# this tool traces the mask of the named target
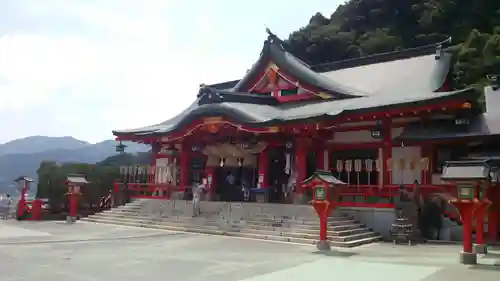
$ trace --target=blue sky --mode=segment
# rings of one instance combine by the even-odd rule
[[[307,24],[310,17],[318,11],[328,17],[342,1],[312,0],[305,1],[265,0],[240,1],[218,0],[163,0],[0,0],[0,131],[0,143],[13,139],[32,135],[71,136],[93,142],[111,138],[111,130],[138,127],[162,122],[176,114],[192,102],[201,83],[211,83],[240,78],[256,60],[266,37],[265,28],[269,27],[275,33],[284,38],[291,32]]]

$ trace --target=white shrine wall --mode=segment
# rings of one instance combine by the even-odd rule
[[[393,147],[392,150],[392,184],[413,184],[416,179],[420,184],[421,180],[421,170],[419,162],[421,158],[421,148],[418,146],[414,146],[410,147]],[[399,163],[400,159],[405,159],[405,165],[402,171],[399,168]],[[410,169],[409,161],[415,161],[414,170]]]

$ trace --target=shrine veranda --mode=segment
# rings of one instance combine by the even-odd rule
[[[249,185],[255,200],[285,203],[306,204],[310,198],[309,192],[299,184],[316,170],[332,171],[333,175],[346,184],[341,191],[340,207],[350,208],[391,209],[401,185],[410,190],[418,184],[423,194],[446,192],[456,196],[456,185],[441,180],[443,163],[450,160],[490,158],[500,154],[494,143],[500,140],[500,91],[495,80],[482,92],[471,88],[453,89],[451,81],[452,55],[445,50],[447,41],[421,47],[313,66],[307,65],[286,50],[282,41],[269,31],[259,58],[242,79],[211,85],[201,85],[198,94],[193,94],[194,103],[178,115],[160,124],[134,129],[112,131],[118,141],[132,141],[152,145],[153,158],[150,167],[122,169],[130,189],[137,191],[139,196],[185,196],[194,184],[204,183],[208,192],[205,200],[224,200],[229,173],[236,178],[235,185]],[[500,224],[498,216],[491,216],[489,225]],[[123,151],[124,146],[119,145],[118,150]]]

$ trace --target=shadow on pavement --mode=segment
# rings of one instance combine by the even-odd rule
[[[474,270],[492,271],[499,271],[500,273],[500,264],[496,265],[489,265],[483,264],[479,264],[477,265],[473,265],[468,268]]]
[[[334,250],[330,251],[316,251],[312,253],[314,254],[326,256],[333,257],[345,257],[345,258],[354,256],[359,254],[354,252],[349,252],[337,251]]]

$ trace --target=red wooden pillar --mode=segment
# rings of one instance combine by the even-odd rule
[[[462,228],[463,230],[463,253],[472,253],[473,248],[472,243],[472,223],[476,206],[473,202],[467,201],[456,201],[451,203],[455,205],[455,206],[460,214],[463,224]]]
[[[392,124],[391,119],[387,118],[383,120],[382,127],[382,134],[383,138],[382,149],[382,169],[383,173],[382,178],[382,186],[387,185],[392,183],[392,175],[389,171],[393,167],[388,167],[388,159],[392,157]]]
[[[304,191],[300,184],[306,178],[307,158],[309,146],[309,140],[305,139],[297,139],[296,141],[295,152],[295,167],[297,175],[296,188],[296,192],[299,193],[303,193]]]
[[[179,155],[180,173],[179,186],[179,190],[180,192],[184,192],[186,183],[187,182],[189,169],[188,170],[189,153],[187,150],[186,144],[181,144],[181,147]]]
[[[267,188],[269,183],[269,164],[268,149],[266,148],[259,154],[258,163],[258,183],[257,187],[260,188]]]
[[[474,247],[477,248],[484,248],[485,241],[484,236],[484,219],[486,212],[486,211],[490,204],[490,202],[486,201],[482,201],[477,203],[477,207],[475,211],[475,219],[476,241],[475,241],[477,245],[483,245],[479,247]],[[483,250],[479,251],[481,253],[485,253],[485,248],[483,252]]]
[[[72,218],[76,218],[78,210],[78,196],[77,194],[73,192],[69,192],[68,194],[69,204],[69,216]]]
[[[325,148],[322,142],[317,142],[319,143],[316,143],[315,157],[316,165],[316,169],[320,170],[324,170],[328,168],[326,166],[325,168],[325,163],[324,150]]]

